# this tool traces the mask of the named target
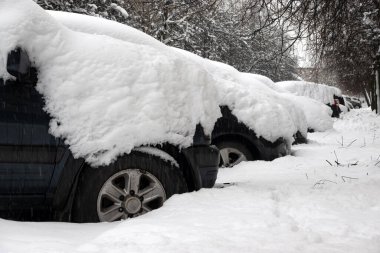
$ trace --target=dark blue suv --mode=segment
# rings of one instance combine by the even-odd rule
[[[74,158],[64,141],[49,134],[50,117],[43,109],[45,99],[34,89],[37,82],[37,70],[31,66],[27,53],[20,49],[16,49],[8,53],[7,72],[14,77],[12,81],[0,76],[0,217],[21,220],[50,220],[84,222],[111,221],[135,217],[162,206],[164,201],[174,194],[197,190],[203,187],[212,187],[216,179],[219,161],[219,152],[214,146],[210,146],[210,138],[203,133],[203,128],[198,124],[192,147],[181,149],[168,143],[147,147],[138,148],[131,153],[118,158],[117,161],[107,166],[92,168],[81,158]]]

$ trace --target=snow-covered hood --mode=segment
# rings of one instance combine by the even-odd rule
[[[342,93],[340,89],[329,85],[310,82],[302,81],[284,81],[275,83],[282,88],[296,95],[300,96],[304,96],[312,98],[325,104],[333,104],[334,100],[334,95],[338,96],[342,96]]]
[[[221,63],[205,59],[196,55],[180,49],[175,48],[171,48],[172,54],[179,55],[187,60],[196,62],[200,65],[213,77],[213,84],[217,85],[219,95],[214,96],[220,105],[227,105],[238,119],[252,129],[259,136],[273,142],[280,138],[285,138],[290,143],[294,137],[292,137],[298,130],[305,135],[307,128],[302,111],[289,104],[276,92],[268,88],[264,85],[246,85],[246,83],[261,83],[261,77],[248,81],[243,78],[241,73],[231,66]],[[93,34],[97,34],[106,35],[114,38],[132,43],[149,45],[160,50],[164,47],[167,49],[163,44],[151,37],[133,28],[120,24],[116,22],[94,17],[77,14],[52,11],[48,12],[61,23],[73,30]]]
[[[18,46],[26,50],[38,71],[38,79],[37,90],[44,96],[46,104],[45,110],[51,115],[50,131],[54,136],[64,138],[75,157],[84,157],[86,161],[96,166],[110,163],[119,155],[130,152],[133,148],[143,145],[167,142],[184,147],[191,145],[197,124],[201,123],[207,135],[211,133],[216,119],[221,116],[216,97],[213,77],[197,63],[172,52],[166,46],[159,44],[153,46],[143,41],[151,41],[143,37],[134,43],[102,35],[75,32],[62,25],[31,0],[0,0],[0,76],[7,78],[6,65],[7,53]]]

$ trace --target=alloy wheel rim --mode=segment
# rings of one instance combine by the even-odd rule
[[[131,218],[139,216],[157,208],[161,207],[166,199],[166,194],[164,188],[158,179],[152,173],[137,169],[128,169],[119,172],[111,176],[103,185],[98,195],[97,202],[97,212],[100,222],[109,222]]]
[[[220,149],[220,158],[221,156],[220,163],[220,167],[232,167],[243,161],[247,161],[248,160],[244,154],[240,151],[238,149],[227,147],[229,148],[224,148]]]

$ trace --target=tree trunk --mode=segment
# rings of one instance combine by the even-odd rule
[[[376,106],[376,110],[377,114],[379,114],[380,116],[380,82],[379,84],[380,80],[379,81],[380,76],[379,69],[377,69],[376,72],[376,84],[375,95],[376,93],[375,98],[376,98],[374,102],[375,102]]]
[[[366,102],[369,108],[371,105],[371,98],[366,88],[365,89],[366,85],[364,85],[363,90],[363,94]]]

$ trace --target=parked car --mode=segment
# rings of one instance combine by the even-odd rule
[[[260,75],[256,74],[244,73],[247,79],[257,79],[270,88],[277,92],[281,94],[282,97],[286,99],[296,107],[303,111],[306,118],[306,121],[308,132],[320,132],[325,131],[333,127],[333,122],[331,118],[332,112],[330,108],[321,102],[309,97],[296,95],[290,92],[282,87],[277,83],[273,82],[270,78]],[[299,131],[295,137],[296,143],[306,143],[306,136],[302,136],[302,135]]]
[[[222,112],[222,117],[217,120],[212,135],[212,143],[216,145],[221,151],[221,167],[231,167],[242,161],[263,160],[269,161],[290,154],[291,150],[291,145],[295,139],[300,138],[306,139],[307,133],[307,127],[306,118],[302,109],[298,107],[285,95],[281,94],[265,85],[260,78],[249,73],[242,73],[230,66],[225,64],[197,57],[199,61],[218,81],[218,90],[220,94],[220,104]],[[177,49],[185,54],[190,56],[187,52]]]
[[[228,106],[222,106],[221,109],[222,113],[222,117],[217,120],[212,135],[212,143],[217,146],[220,151],[220,167],[232,167],[243,161],[265,160],[268,161],[290,154],[291,148],[288,142],[283,138],[279,138],[274,142],[269,141],[262,137],[258,137],[254,130],[250,129],[247,125],[239,121],[239,120],[232,112]]]
[[[346,112],[349,109],[345,106],[345,102],[342,96],[342,93],[340,89],[333,86],[311,82],[301,81],[296,80],[294,81],[287,81],[277,82],[278,85],[289,92],[299,96],[305,96],[316,100],[331,107],[331,109],[337,111],[335,108],[337,103],[339,102],[340,111]],[[332,117],[337,115],[336,113],[332,113]],[[340,114],[339,111],[338,118]]]
[[[359,98],[347,96],[343,95],[343,97],[345,101],[345,103],[350,103],[353,108],[351,109],[358,109],[362,107],[362,103]]]
[[[195,62],[214,77],[209,81],[215,84],[214,98],[219,104],[222,115],[217,121],[212,132],[212,141],[221,151],[221,166],[230,167],[242,161],[251,160],[271,160],[285,155],[290,154],[291,144],[294,140],[294,136],[306,138],[306,128],[303,112],[280,94],[268,88],[256,79],[244,80],[243,74],[229,65],[205,59],[189,52],[175,48],[170,48],[172,54],[178,54],[192,62]],[[109,20],[77,14],[52,11],[48,11],[52,16],[67,27],[75,31],[92,34],[100,34],[131,43],[150,45],[161,51],[162,44],[156,40],[135,29]],[[251,83],[257,85],[245,85]]]
[[[212,128],[220,113],[218,104],[211,99],[214,90],[205,86],[209,77],[203,69],[170,53],[160,52],[151,47],[137,46],[109,38],[73,32],[60,24],[32,1],[9,1],[0,8],[0,17],[8,16],[7,24],[0,22],[0,31],[4,38],[0,43],[0,69],[0,217],[21,220],[52,220],[81,222],[114,221],[138,216],[162,206],[165,200],[175,194],[212,187],[216,180],[219,162],[219,150],[210,144]]]
[[[347,96],[343,96],[345,104],[348,109],[348,111],[352,109],[354,109],[354,107],[352,103],[347,99]]]

